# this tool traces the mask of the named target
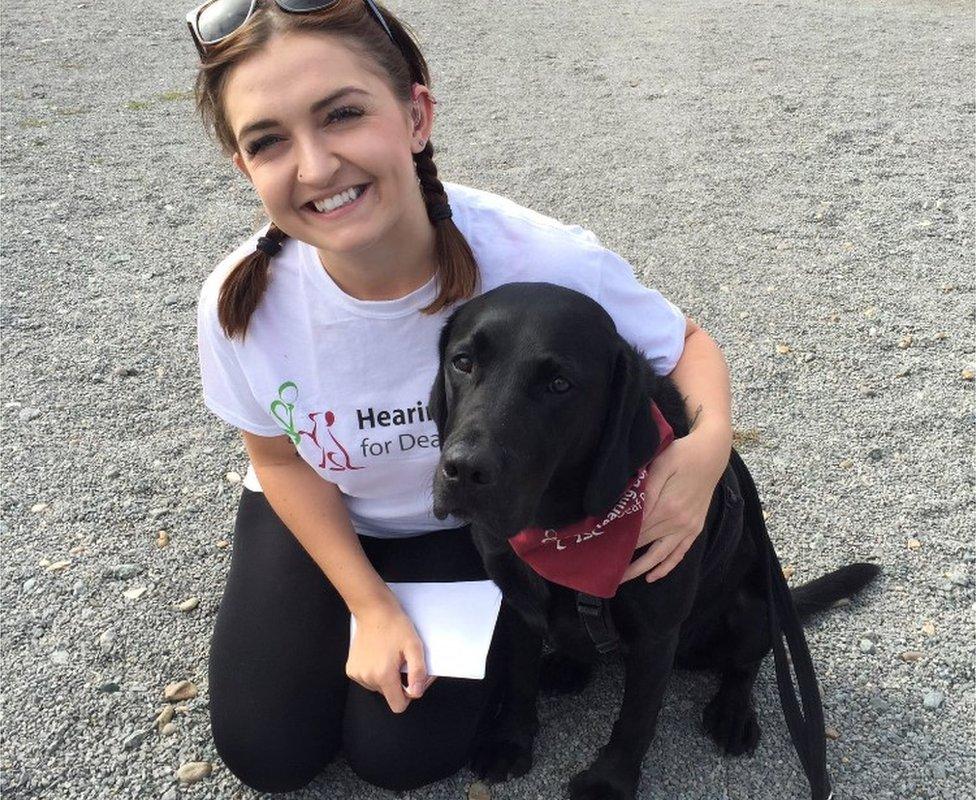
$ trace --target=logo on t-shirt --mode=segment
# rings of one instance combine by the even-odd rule
[[[294,381],[287,381],[279,387],[278,398],[271,403],[271,413],[283,428],[295,446],[300,446],[302,436],[306,437],[321,451],[320,469],[335,471],[357,470],[365,467],[352,464],[348,451],[337,439],[331,429],[335,422],[335,416],[332,411],[318,411],[307,414],[312,424],[311,430],[298,430],[294,418],[295,405],[298,398],[298,387]],[[319,441],[319,417],[324,423],[325,431],[338,451],[328,450],[329,445]]]

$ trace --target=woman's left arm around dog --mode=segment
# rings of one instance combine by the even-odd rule
[[[686,318],[685,345],[681,356],[669,376],[683,395],[691,424],[688,435],[676,440],[651,462],[645,482],[645,513],[636,547],[653,542],[646,552],[631,564],[623,576],[621,583],[646,573],[645,580],[651,582],[664,577],[677,565],[702,531],[713,492],[729,461],[732,443],[730,382],[728,366],[718,345],[690,319]]]

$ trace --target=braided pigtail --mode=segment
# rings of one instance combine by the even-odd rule
[[[244,257],[238,265],[227,275],[221,287],[218,298],[218,320],[228,338],[232,338],[239,333],[243,341],[251,315],[257,306],[267,287],[271,259],[280,251],[283,241],[289,237],[272,222],[267,233],[259,238],[255,251]]]
[[[439,270],[440,292],[433,302],[421,311],[427,314],[434,314],[449,304],[473,296],[479,275],[474,256],[466,239],[454,223],[448,197],[440,180],[433,159],[434,148],[428,140],[423,150],[414,156],[417,174],[427,209],[428,217],[435,228],[435,245]]]

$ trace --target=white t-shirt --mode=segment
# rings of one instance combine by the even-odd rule
[[[435,425],[427,413],[427,402],[438,365],[438,337],[443,324],[459,302],[429,316],[419,312],[437,296],[437,276],[410,294],[391,301],[363,301],[343,292],[323,267],[313,246],[288,238],[271,262],[268,287],[250,320],[245,341],[227,339],[217,320],[217,296],[224,277],[247,254],[252,252],[266,225],[220,262],[203,284],[198,307],[198,344],[204,403],[216,416],[241,429],[262,436],[289,435],[302,457],[325,479],[338,485],[357,534],[397,538],[464,525],[456,516],[438,521],[432,514],[432,480],[440,454]],[[582,292],[600,303],[612,317],[621,336],[643,351],[657,373],[668,374],[684,350],[685,316],[658,292],[640,285],[627,261],[602,246],[591,231],[550,218],[489,192],[444,181],[454,220],[474,253],[480,272],[482,292],[512,281],[550,282]],[[254,491],[262,490],[250,464],[243,484]]]

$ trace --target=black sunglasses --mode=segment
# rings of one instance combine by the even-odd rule
[[[208,0],[187,14],[186,19],[193,40],[202,59],[206,54],[207,48],[228,37],[245,23],[254,12],[259,0]],[[292,13],[308,13],[323,10],[335,5],[338,0],[273,0],[282,10]],[[393,43],[399,47],[390,29],[372,0],[364,0],[370,11],[383,27]]]

